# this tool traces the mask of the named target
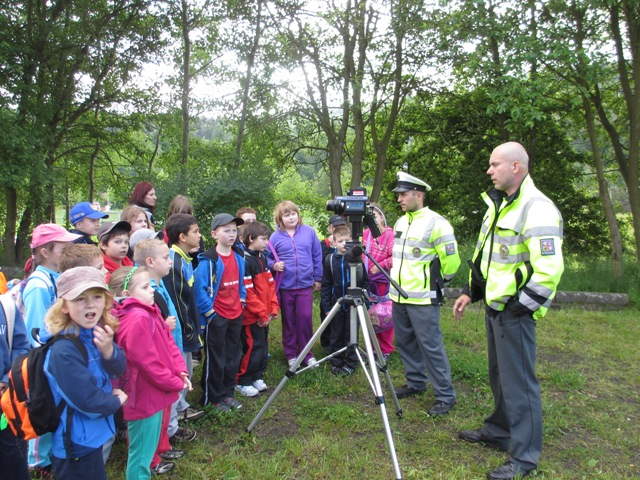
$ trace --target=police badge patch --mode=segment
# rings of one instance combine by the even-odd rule
[[[553,238],[549,238],[547,239],[541,239],[540,242],[540,247],[541,255],[544,256],[548,256],[555,255],[555,245],[554,240]]]
[[[449,256],[450,255],[454,255],[456,252],[454,243],[449,243],[445,245],[445,247],[446,255]]]

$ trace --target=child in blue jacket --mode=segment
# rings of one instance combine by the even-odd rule
[[[8,387],[8,375],[13,361],[21,355],[28,353],[30,345],[27,339],[25,323],[18,309],[8,295],[0,299],[0,397]],[[11,428],[7,427],[0,431],[0,479],[10,478],[14,480],[29,480],[31,476],[28,469],[28,447],[27,442],[16,437]],[[15,318],[10,329],[8,319],[10,315]]]
[[[60,424],[53,434],[51,462],[55,478],[59,480],[72,479],[107,480],[102,453],[102,445],[116,433],[113,415],[127,400],[127,395],[121,390],[112,388],[111,380],[121,375],[126,367],[126,359],[122,350],[113,342],[114,332],[117,328],[117,321],[109,312],[112,301],[102,272],[92,267],[77,267],[66,271],[58,279],[57,286],[59,298],[46,315],[45,322],[49,333],[53,336],[62,335],[77,336],[85,347],[89,361],[72,341],[61,340],[53,344],[47,354],[44,367],[56,404],[64,400],[68,403],[61,416]],[[71,414],[70,431],[66,427]]]
[[[212,222],[212,236],[217,242],[217,246],[198,256],[199,262],[195,274],[194,288],[197,306],[202,323],[205,327],[205,341],[207,353],[202,376],[203,404],[212,404],[217,411],[224,412],[240,408],[241,404],[234,398],[235,388],[241,353],[240,339],[246,294],[244,283],[245,269],[244,253],[233,246],[237,237],[237,227],[245,222],[241,219],[224,213],[215,216]]]

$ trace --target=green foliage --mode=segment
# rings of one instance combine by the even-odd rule
[[[323,232],[326,228],[330,214],[325,208],[327,197],[318,192],[313,181],[302,179],[297,171],[290,170],[283,173],[282,179],[275,189],[274,195],[276,202],[287,200],[294,202],[300,209],[304,222],[315,227],[318,232]]]
[[[394,142],[395,150],[395,169],[402,169],[427,181],[434,190],[427,195],[427,205],[450,220],[459,239],[476,237],[486,206],[479,195],[491,186],[486,172],[491,151],[501,143],[498,118],[489,112],[491,103],[484,90],[478,89],[470,92],[453,92],[436,96],[419,96],[405,108]],[[563,215],[565,222],[566,249],[571,252],[586,253],[602,252],[609,242],[604,220],[597,198],[585,191],[576,188],[575,181],[579,174],[577,166],[582,159],[573,149],[562,128],[554,119],[548,116],[536,123],[536,138],[533,142],[529,136],[530,130],[525,122],[519,129],[513,124],[514,140],[520,140],[528,150],[530,157],[530,170],[536,186],[554,201]],[[387,191],[385,197],[391,202],[392,194]]]
[[[617,280],[613,278],[611,263],[608,259],[600,256],[573,254],[567,254],[564,259],[565,269],[559,286],[559,290],[576,291],[601,292],[627,293],[633,305],[640,305],[640,267],[631,255],[623,257],[623,277]]]
[[[233,214],[241,207],[249,206],[257,210],[259,219],[268,221],[270,211],[274,204],[273,196],[274,172],[267,163],[263,163],[255,159],[247,158],[239,171],[234,171],[232,167],[235,161],[235,153],[232,145],[208,141],[200,138],[196,138],[191,141],[189,165],[186,170],[187,174],[184,178],[177,169],[165,172],[164,178],[157,180],[157,187],[159,202],[157,208],[159,221],[163,221],[169,201],[177,194],[186,195],[192,200],[195,213],[206,241],[208,237],[209,227],[212,217],[219,213],[228,213]],[[170,155],[171,149],[164,155]]]

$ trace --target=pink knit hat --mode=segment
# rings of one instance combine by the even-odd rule
[[[71,242],[81,237],[79,235],[70,233],[60,225],[50,223],[39,225],[33,230],[31,244],[30,245],[31,249],[35,249],[50,242]]]

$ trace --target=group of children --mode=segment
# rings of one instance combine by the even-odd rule
[[[186,392],[192,389],[193,353],[199,349],[201,324],[205,326],[206,349],[205,402],[224,412],[241,406],[234,397],[237,376],[261,392],[267,388],[263,376],[266,365],[266,325],[279,314],[274,285],[263,252],[270,230],[256,221],[245,238],[245,248],[230,256],[241,220],[225,214],[215,217],[211,235],[218,241],[214,250],[220,265],[210,265],[206,252],[200,255],[199,274],[204,280],[196,282],[190,252],[200,249],[201,234],[194,216],[187,214],[173,214],[165,223],[164,240],[148,239],[138,242],[133,252],[129,252],[130,223],[124,221],[99,223],[106,215],[85,203],[72,208],[72,233],[53,223],[36,226],[31,243],[33,255],[28,265],[32,270],[16,291],[16,332],[11,334],[11,350],[1,348],[2,390],[7,387],[7,376],[12,360],[29,350],[28,338],[34,347],[54,336],[75,336],[83,342],[89,359],[71,342],[54,342],[47,354],[45,370],[56,403],[67,402],[58,430],[29,442],[28,457],[25,443],[10,435],[7,427],[1,434],[0,470],[11,464],[12,478],[30,478],[31,473],[58,478],[106,478],[104,465],[116,436],[115,413],[121,410],[129,434],[127,478],[150,478],[152,473],[168,473],[175,464],[165,461],[180,458],[185,453],[172,445],[174,439],[193,440],[196,432],[178,426],[178,420],[199,418],[205,413],[191,408],[186,401]],[[253,262],[253,256],[266,267],[257,273],[255,285],[245,267],[245,256]],[[221,330],[235,331],[235,339],[216,345]],[[199,289],[207,290],[207,304],[200,307]],[[34,329],[39,333],[35,339],[26,334]],[[243,321],[246,303],[251,314]],[[241,338],[246,348],[241,362]],[[6,320],[0,332],[7,336]],[[209,290],[215,283],[216,293]]]
[[[335,228],[327,257],[314,230],[303,224],[298,207],[291,202],[280,202],[275,211],[276,231],[272,234],[265,224],[255,221],[255,211],[246,208],[240,217],[224,213],[214,216],[210,230],[216,246],[204,252],[198,223],[191,213],[173,213],[167,218],[161,237],[141,240],[130,250],[131,221],[140,220],[137,230],[149,230],[145,212],[134,212],[129,221],[99,223],[107,216],[84,201],[71,209],[70,219],[74,228],[69,232],[55,224],[38,225],[32,234],[33,271],[21,287],[26,333],[39,328],[40,339],[30,339],[33,347],[55,335],[78,335],[88,352],[88,363],[72,342],[56,342],[50,350],[46,371],[55,399],[68,402],[64,415],[73,415],[70,433],[64,420],[55,432],[30,442],[28,464],[44,473],[50,464],[56,478],[106,478],[104,465],[117,434],[113,416],[120,408],[129,434],[127,478],[150,478],[152,472],[167,473],[185,452],[174,447],[175,440],[194,440],[196,432],[179,426],[179,420],[194,420],[205,414],[189,406],[185,396],[192,388],[194,355],[201,347],[201,332],[205,353],[201,380],[202,404],[222,413],[242,407],[234,392],[251,397],[268,388],[264,380],[268,356],[268,326],[282,308],[282,343],[290,367],[312,337],[313,292],[322,290],[321,309],[326,313],[337,299],[346,293],[350,272],[344,257],[351,232],[345,224]],[[331,324],[330,350],[343,349],[350,335],[346,307]],[[350,374],[356,366],[354,358],[347,352],[332,359],[334,374]],[[304,360],[307,366],[317,365],[311,351]],[[357,285],[368,288],[366,270]]]

